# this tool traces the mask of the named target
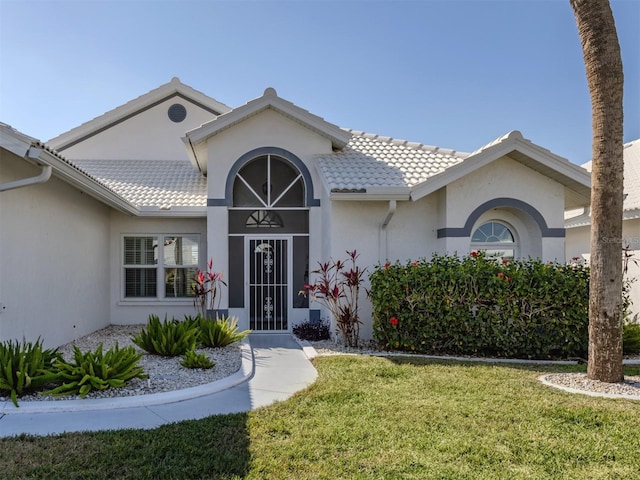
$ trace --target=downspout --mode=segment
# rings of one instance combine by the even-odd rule
[[[14,181],[0,184],[0,192],[24,187],[47,182],[50,178],[52,173],[52,167],[48,165],[41,165],[42,170],[40,174],[36,176]],[[33,159],[38,159],[43,150],[31,147],[25,156]]]
[[[397,200],[390,200],[388,210],[385,218],[380,226],[379,233],[379,260],[382,264],[382,262],[387,261],[388,257],[387,234],[387,227],[390,222],[396,211],[397,205]]]

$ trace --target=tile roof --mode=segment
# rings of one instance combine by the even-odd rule
[[[207,199],[207,185],[206,178],[186,161],[144,160],[74,160],[75,164],[138,208],[153,207],[164,209],[175,207],[206,207]]]
[[[629,212],[639,210],[638,215],[632,218],[636,218],[640,216],[640,138],[631,142],[624,144],[623,154],[624,162],[624,192],[626,195],[623,205],[624,212]],[[581,166],[591,172],[591,160]],[[629,218],[627,214],[624,218]]]
[[[442,172],[446,169],[463,161],[469,154],[391,138],[350,130],[352,136],[346,147],[331,154],[316,155],[318,167],[331,191],[336,192],[360,192],[372,187],[412,187],[425,181],[430,177]]]

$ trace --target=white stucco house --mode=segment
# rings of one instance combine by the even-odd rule
[[[345,250],[358,250],[360,266],[432,256],[432,252],[465,254],[480,247],[506,257],[530,257],[565,261],[565,210],[584,208],[589,202],[589,172],[512,131],[469,154],[341,128],[278,96],[274,89],[234,109],[174,79],[168,83],[52,139],[44,144],[4,124],[0,124],[0,340],[44,337],[45,344],[56,346],[111,324],[145,324],[150,313],[180,317],[194,312],[190,286],[196,268],[205,269],[210,258],[229,286],[221,291],[219,308],[237,317],[242,328],[271,332],[289,331],[295,323],[324,316],[319,306],[298,295],[320,260],[345,258]],[[362,338],[372,336],[370,303],[362,298]]]
[[[628,262],[627,279],[631,281],[629,293],[632,303],[630,316],[640,313],[640,139],[625,144],[623,149],[624,165],[624,181],[623,226],[622,245],[629,249],[628,253],[632,255]],[[588,260],[590,249],[590,230],[591,220],[589,206],[567,212],[565,225],[566,229],[566,259],[577,257]],[[586,170],[591,171],[591,161],[582,165]]]

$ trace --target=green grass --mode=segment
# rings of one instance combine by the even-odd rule
[[[536,378],[544,372],[576,370],[580,367],[542,367],[493,365],[342,356],[316,359],[320,379],[307,390],[286,401],[245,414],[219,416],[160,427],[151,431],[126,431],[72,434],[41,438],[26,436],[0,440],[0,478],[143,478],[358,479],[611,479],[638,478],[640,467],[640,402],[573,395],[542,386]],[[638,375],[638,367],[625,373]]]

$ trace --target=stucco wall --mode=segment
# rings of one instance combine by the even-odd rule
[[[38,336],[42,337],[46,346],[52,347],[60,345],[109,325],[109,208],[53,176],[47,183],[0,193],[0,302],[6,307],[0,314],[0,340],[13,339],[35,341]],[[41,170],[1,150],[0,182],[37,175]]]
[[[499,197],[514,199],[524,202],[537,210],[544,218],[548,228],[564,228],[564,187],[559,183],[507,157],[503,157],[453,182],[446,187],[446,211],[440,210],[440,228],[456,228],[463,227],[472,212],[479,206],[486,202]],[[533,220],[531,216],[516,208],[508,208],[486,211],[476,222],[472,231],[483,223],[490,220],[503,220],[515,229],[520,243],[520,257],[537,257],[551,261],[555,260],[564,261],[564,241],[562,237],[541,239],[539,226]],[[469,239],[452,237],[446,240],[446,250],[450,253],[466,254],[469,250]]]
[[[631,281],[630,288],[630,297],[633,302],[631,308],[632,315],[636,314],[640,314],[640,219],[633,219],[623,221],[623,245],[631,247],[629,252],[632,256],[628,264],[628,270],[625,278]],[[579,257],[588,261],[590,256],[590,226],[586,226],[571,228],[567,229],[566,242],[566,259],[570,260],[574,257]]]
[[[365,293],[364,288],[369,288],[368,276],[377,264],[384,264],[387,260],[404,262],[421,258],[430,258],[433,253],[439,251],[439,243],[437,239],[437,216],[438,208],[437,197],[435,194],[413,202],[405,201],[397,202],[396,211],[385,230],[381,226],[389,211],[389,202],[377,201],[332,201],[332,224],[330,246],[330,256],[336,259],[346,259],[346,251],[356,250],[359,254],[358,265],[369,268],[365,280],[360,301],[360,316],[363,322],[361,329],[361,338],[372,338],[372,305]]]
[[[150,314],[156,314],[163,320],[165,313],[170,317],[182,318],[186,314],[192,315],[196,313],[191,299],[164,300],[146,299],[123,299],[123,273],[122,260],[123,236],[130,234],[169,234],[182,235],[195,234],[200,235],[200,246],[199,253],[200,268],[206,269],[207,255],[206,251],[207,245],[206,218],[154,218],[132,217],[114,211],[111,216],[110,243],[110,292],[108,309],[110,313],[111,323],[119,325],[140,324],[146,323]]]
[[[181,139],[187,131],[215,118],[213,114],[181,98],[174,97],[88,138],[82,142],[66,149],[62,152],[67,158],[76,159],[180,160],[189,161],[184,144]],[[177,123],[170,120],[167,113],[170,106],[177,103],[183,105],[187,111],[186,118],[181,122]]]

